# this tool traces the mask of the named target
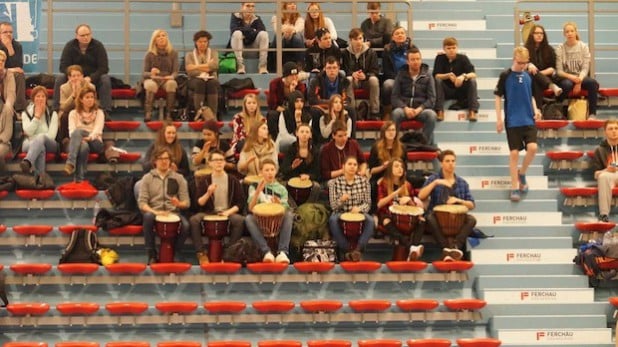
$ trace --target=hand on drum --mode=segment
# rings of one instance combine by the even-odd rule
[[[306,174],[300,174],[299,178],[300,178],[301,181],[305,181],[310,180],[310,176]]]
[[[412,203],[412,198],[408,196],[401,196],[403,197],[399,197],[398,202],[401,205],[406,205],[410,204],[411,201]]]
[[[359,207],[355,206],[350,210],[350,212],[355,213],[361,213],[361,209]]]
[[[450,196],[446,202],[446,204],[451,205],[455,204],[459,204],[463,203],[463,200],[453,196]]]

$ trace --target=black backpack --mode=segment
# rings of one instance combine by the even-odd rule
[[[60,264],[65,263],[93,263],[100,264],[100,258],[97,252],[99,245],[95,231],[84,229],[79,229],[73,231],[67,244],[59,261]]]
[[[241,237],[238,241],[226,247],[223,253],[222,257],[225,262],[233,262],[240,263],[244,265],[261,261],[262,258],[260,249],[253,240],[249,237]]]

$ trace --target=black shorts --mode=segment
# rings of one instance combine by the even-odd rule
[[[520,151],[526,148],[528,143],[537,143],[537,130],[535,126],[522,126],[520,127],[506,128],[507,139],[509,148],[510,151],[516,150]]]

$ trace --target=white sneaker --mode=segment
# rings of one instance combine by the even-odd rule
[[[279,252],[279,253],[275,259],[275,262],[278,263],[282,263],[289,264],[290,262],[290,261],[288,257],[285,252]]]
[[[456,261],[457,261],[461,260],[463,256],[463,252],[461,250],[454,248],[444,248],[443,251],[443,257],[449,257]]]
[[[264,256],[262,262],[267,263],[273,263],[275,260],[275,258],[273,254],[269,251]]]
[[[444,262],[453,262],[455,261],[452,257],[448,256],[445,256],[443,259]]]
[[[409,249],[408,261],[414,261],[419,260],[422,256],[424,250],[424,246],[422,245],[411,245]]]

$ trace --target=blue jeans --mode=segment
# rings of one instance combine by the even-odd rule
[[[153,213],[147,212],[143,214],[143,231],[145,243],[145,247],[147,251],[155,250],[155,231],[154,229],[156,216]],[[179,214],[181,222],[181,226],[180,231],[175,241],[174,249],[176,254],[182,251],[182,248],[186,240],[190,233],[190,226],[188,221],[184,216]]]
[[[73,165],[76,170],[75,176],[77,181],[82,181],[87,171],[88,157],[91,151],[95,153],[103,153],[104,145],[101,140],[92,140],[88,142],[83,142],[83,139],[89,136],[89,132],[82,129],[76,129],[70,134],[70,138],[67,163]]]
[[[435,145],[434,138],[434,131],[437,119],[437,115],[435,111],[431,109],[424,109],[421,113],[411,120],[415,120],[423,123],[422,131],[428,141],[428,144]],[[396,124],[398,129],[401,129],[401,123],[405,120],[409,120],[406,116],[403,108],[397,108],[392,111],[391,117]]]
[[[25,158],[34,168],[35,173],[40,173],[45,172],[46,162],[46,153],[51,152],[53,153],[57,151],[58,146],[57,142],[53,139],[49,138],[43,134],[39,134],[29,141],[27,145],[23,149],[27,151],[27,154]]]
[[[279,235],[278,251],[288,253],[292,230],[292,227],[294,216],[292,212],[288,210],[285,212]],[[264,236],[257,223],[255,216],[252,214],[248,214],[245,219],[245,223],[252,238],[263,253],[271,252],[275,251],[270,249]]]
[[[589,77],[585,77],[581,84],[581,89],[587,91],[588,110],[590,115],[596,115],[597,107],[598,93],[599,85],[597,81]],[[574,86],[573,82],[566,78],[559,81],[559,86],[563,89],[563,93],[557,98],[558,101],[562,101],[567,98],[569,93],[573,90]]]
[[[350,250],[350,245],[347,239],[344,234],[340,224],[340,217],[342,213],[333,212],[329,218],[329,225],[331,234],[336,242],[339,249],[346,252]],[[358,249],[364,249],[373,234],[375,225],[373,217],[367,213],[363,213],[365,219],[363,223],[363,230],[358,242]]]

